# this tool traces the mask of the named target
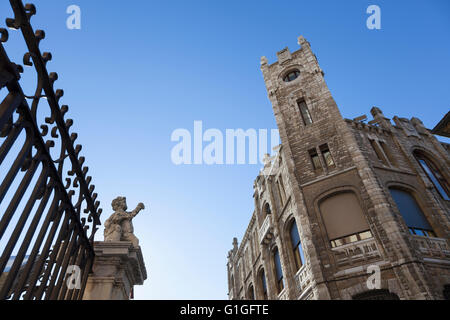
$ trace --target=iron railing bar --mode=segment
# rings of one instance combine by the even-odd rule
[[[0,273],[3,273],[5,267],[18,241],[28,219],[32,209],[35,203],[38,199],[39,193],[41,192],[41,188],[45,185],[47,178],[47,171],[45,167],[44,167],[33,190],[17,223],[1,255],[0,260]],[[1,293],[0,298],[1,300]]]
[[[57,208],[58,203],[57,190],[52,187],[50,189],[55,191],[55,195],[53,199],[46,217],[42,225],[33,247],[29,256],[26,264],[22,270],[22,273],[19,278],[14,292],[13,300],[19,300],[27,281],[31,278],[31,272],[36,272],[40,271],[33,270],[33,266],[36,269],[39,250],[45,237],[51,219],[51,215],[54,213]],[[49,195],[50,196],[52,191],[51,191]],[[35,229],[36,227],[32,228]],[[41,214],[42,217],[42,211]]]
[[[86,249],[85,244],[83,243],[80,248],[80,249],[75,265],[79,267],[81,272],[88,272],[85,269],[86,265],[86,261],[85,257]],[[64,297],[61,298],[68,300],[73,300],[77,298],[78,293],[81,288],[81,286],[79,288],[76,288],[72,290],[68,290],[68,294]],[[81,274],[83,275],[80,275],[81,279],[80,284],[81,285],[84,279],[84,273]]]
[[[86,252],[85,250],[85,254],[91,255],[90,260],[89,257],[85,257],[86,261],[86,266],[82,269],[84,273],[81,288],[82,289],[78,290],[77,295],[74,300],[82,300],[84,295],[84,293],[91,270],[95,258],[95,254],[91,252]]]
[[[0,240],[6,231],[7,227],[24,195],[35,174],[39,164],[39,162],[34,159],[30,167],[21,182],[16,192],[4,214],[0,222]],[[4,269],[0,269],[1,272]]]
[[[18,272],[19,272],[22,265],[22,262],[30,245],[32,238],[36,232],[36,228],[42,216],[44,210],[47,204],[53,189],[52,187],[47,187],[44,196],[41,201],[33,219],[28,229],[27,233],[17,254],[15,258],[13,265],[8,273],[8,276],[3,285],[0,292],[0,299],[8,294],[11,290],[11,286],[16,278]],[[7,290],[6,293],[3,291]]]
[[[32,267],[36,267],[37,258],[39,249],[44,241],[50,223],[55,213],[58,208],[59,197],[58,196],[58,190],[54,188],[55,194],[49,209],[47,212],[46,217],[42,225],[30,255],[27,263],[23,270],[23,272],[18,281],[17,287],[14,292],[13,300],[19,299],[22,289],[30,277],[30,272],[34,272]]]
[[[17,175],[25,161],[27,156],[29,156],[33,146],[32,140],[30,139],[25,142],[20,152],[17,156],[14,162],[0,186],[0,203],[2,202],[10,187]],[[1,239],[1,234],[0,237]]]
[[[74,254],[70,256],[69,260],[67,265],[66,265],[65,269],[66,271],[69,265],[80,267],[79,266],[79,264],[81,253],[84,248],[84,247],[81,243],[83,242],[82,237],[78,237],[77,242],[77,243]],[[68,287],[67,286],[67,271],[62,278],[61,276],[62,281],[66,281],[65,285],[64,285],[58,281],[59,291],[57,294],[53,292],[53,299],[51,300],[63,300],[66,295]],[[68,254],[66,254],[65,259],[69,256]],[[69,290],[72,291],[74,290]]]
[[[16,93],[10,92],[5,98],[0,105],[0,129],[4,128],[3,127],[8,121],[11,117],[14,112],[21,104],[23,100],[20,94]]]
[[[49,300],[57,300],[62,288],[65,279],[67,275],[67,269],[71,260],[72,262],[74,257],[72,253],[74,245],[78,245],[81,240],[81,236],[78,234],[79,230],[75,229],[73,231],[73,236],[69,245],[65,253],[61,262],[61,271],[57,280],[52,283],[52,288],[49,292]],[[46,298],[47,300],[47,295]]]
[[[47,269],[44,274],[41,283],[46,285],[49,280],[53,267],[55,267],[53,274],[53,278],[57,278],[59,271],[59,266],[57,269],[56,267],[58,264],[59,259],[59,255],[61,252],[65,253],[68,245],[68,241],[72,235],[73,229],[75,222],[73,218],[69,218],[71,223],[67,226],[67,222],[63,224],[61,228],[56,242],[52,250],[53,250],[50,256],[48,264]],[[46,288],[46,287],[41,285],[41,286],[37,292],[35,297],[40,301],[42,297]],[[67,215],[71,216],[70,212],[66,212]],[[61,243],[63,248],[61,251]],[[50,278],[50,282],[54,281]]]
[[[55,266],[55,270],[52,277],[50,278],[50,282],[45,293],[45,300],[52,300],[54,289],[59,290],[60,279],[65,279],[67,266],[65,265],[70,255],[70,252],[78,237],[78,231],[75,224],[73,226],[69,231],[66,237],[63,242],[63,250],[58,250],[56,262],[54,265]]]
[[[24,128],[21,124],[20,126],[14,127],[10,133],[9,132],[8,136],[3,143],[0,148],[0,167],[12,147],[17,139]]]
[[[60,225],[61,218],[64,214],[64,218],[60,228],[62,228],[66,225],[69,219],[69,215],[64,210],[60,210],[56,202],[56,207],[55,212],[57,212],[56,218],[53,222],[52,226],[48,235],[39,259],[28,283],[29,287],[34,287],[42,274],[42,270],[48,257],[49,252],[55,236]],[[34,294],[30,288],[24,297],[26,300],[30,299],[32,294]],[[43,233],[42,237],[44,238],[45,236],[46,229],[42,228],[41,230]],[[47,217],[50,221],[53,213],[49,212]],[[37,249],[37,250],[40,248],[35,246],[36,247],[32,250]]]

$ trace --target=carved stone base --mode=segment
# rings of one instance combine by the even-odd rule
[[[83,300],[129,300],[132,289],[135,285],[142,285],[147,278],[147,274],[142,254],[140,247],[133,247],[131,242],[122,242],[94,242],[94,248],[96,256],[93,268],[93,273],[89,276],[84,295]]]

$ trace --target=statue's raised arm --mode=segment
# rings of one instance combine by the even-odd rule
[[[131,216],[134,218],[135,217],[139,214],[139,212],[145,209],[145,205],[143,203],[139,203],[136,208],[136,209],[131,212]]]

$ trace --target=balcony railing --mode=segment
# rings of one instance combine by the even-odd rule
[[[272,239],[273,235],[273,230],[272,226],[271,219],[270,215],[267,215],[259,231],[259,235],[260,243],[262,244],[266,243]]]
[[[374,258],[380,257],[380,253],[377,247],[376,240],[372,238],[334,248],[332,250],[334,253],[337,262],[339,266],[342,265],[350,264]]]
[[[426,257],[433,258],[450,260],[450,248],[448,243],[446,239],[438,238],[431,238],[423,236],[411,235],[412,240],[416,245],[422,255]]]
[[[288,292],[285,288],[278,296],[278,300],[289,300],[288,293]]]
[[[311,281],[311,274],[306,266],[303,266],[298,272],[295,277],[298,291],[299,291],[299,294],[303,294],[310,287]]]

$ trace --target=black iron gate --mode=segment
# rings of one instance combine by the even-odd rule
[[[6,20],[7,28],[21,30],[28,51],[23,58],[23,65],[33,67],[37,79],[33,96],[25,95],[19,81],[24,70],[22,66],[11,62],[5,51],[3,44],[8,41],[8,30],[0,28],[0,135],[0,299],[44,299],[48,300],[81,299],[94,258],[93,241],[100,219],[101,210],[91,180],[87,175],[88,167],[84,166],[85,158],[80,156],[82,145],[76,145],[77,134],[69,132],[74,121],[64,119],[69,107],[58,104],[64,92],[53,88],[58,77],[56,73],[48,73],[46,66],[53,56],[47,52],[42,54],[39,48],[40,41],[46,37],[42,29],[34,32],[29,20],[37,13],[33,4],[23,5],[22,0],[9,0],[15,16]]]

